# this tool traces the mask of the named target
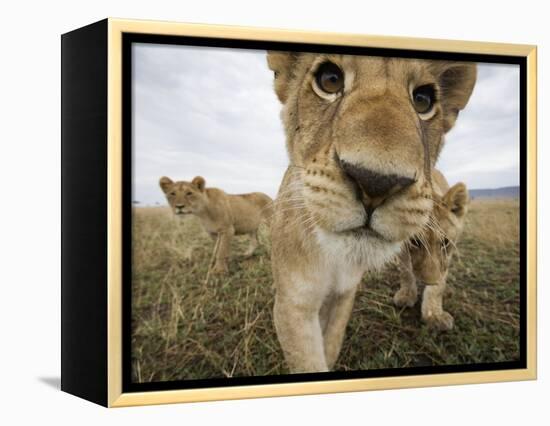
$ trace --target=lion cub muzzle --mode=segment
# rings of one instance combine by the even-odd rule
[[[177,215],[182,215],[187,214],[189,213],[184,210],[185,209],[185,205],[183,204],[178,204],[174,205],[174,213]]]
[[[399,193],[415,183],[415,179],[394,174],[386,174],[378,173],[368,169],[342,160],[340,164],[347,177],[356,185],[357,191],[357,197],[364,207],[369,219],[371,217],[375,209],[381,205],[388,199],[394,195]]]

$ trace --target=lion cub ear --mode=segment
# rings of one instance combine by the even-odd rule
[[[448,190],[443,199],[444,204],[459,218],[463,217],[466,213],[469,200],[468,190],[464,183],[457,183],[452,187]]]
[[[191,183],[197,187],[200,191],[203,191],[205,187],[205,180],[204,178],[200,176],[196,176],[192,181]]]
[[[164,193],[167,193],[170,189],[173,184],[173,181],[168,177],[164,176],[159,179],[159,184]]]
[[[443,111],[444,131],[447,132],[453,127],[460,111],[466,107],[474,88],[477,77],[477,67],[476,63],[459,62],[433,61],[431,65],[432,70],[438,81],[441,91],[440,96],[440,100]]]
[[[284,104],[288,98],[289,86],[294,76],[293,70],[300,53],[290,52],[284,52],[268,51],[267,58],[268,67],[274,72],[274,87],[276,94],[280,101],[280,102]]]

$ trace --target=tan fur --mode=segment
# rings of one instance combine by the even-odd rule
[[[203,227],[216,241],[216,259],[213,271],[217,273],[224,273],[228,271],[228,259],[231,240],[234,235],[248,234],[252,237],[250,246],[245,255],[251,256],[258,245],[258,228],[262,221],[272,217],[272,200],[268,195],[258,192],[237,195],[227,194],[223,190],[215,188],[206,188],[204,178],[197,176],[191,182],[181,181],[173,182],[169,177],[162,177],[158,183],[165,194],[172,210],[175,215],[193,214],[199,218]]]
[[[444,135],[452,126],[458,113],[466,104],[473,89],[476,73],[474,64],[337,55],[269,52],[267,60],[275,75],[274,88],[279,99],[284,105],[282,114],[290,163],[280,188],[275,207],[272,229],[272,263],[276,294],[274,310],[275,328],[291,372],[324,371],[332,368],[338,356],[357,287],[365,271],[380,267],[399,253],[402,243],[418,233],[428,222],[432,209],[430,172],[442,148]],[[343,167],[344,163],[368,169],[379,174],[404,177],[415,184],[397,189],[384,201],[369,196],[349,178]],[[345,84],[342,93],[322,96],[314,76],[320,65],[328,61],[338,65],[345,75]],[[411,90],[426,83],[437,87],[439,99],[429,120],[421,119],[411,103]],[[369,215],[366,207],[376,209]]]
[[[461,182],[449,189],[448,183],[440,172],[434,170],[434,198],[436,202],[433,212],[433,224],[409,244],[405,246],[400,256],[400,265],[401,273],[400,288],[394,297],[394,303],[398,306],[404,306],[413,307],[417,300],[417,281],[423,282],[426,286],[423,293],[421,311],[422,319],[432,327],[442,330],[452,330],[454,323],[454,319],[449,313],[443,310],[443,298],[446,286],[446,280],[451,259],[464,225],[468,202],[468,192],[466,186]]]

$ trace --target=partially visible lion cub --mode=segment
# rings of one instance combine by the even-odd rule
[[[272,200],[268,195],[258,192],[234,195],[225,193],[222,189],[205,187],[205,179],[198,175],[191,182],[181,181],[173,181],[167,177],[161,177],[159,183],[175,215],[193,214],[199,218],[203,227],[216,241],[215,255],[216,259],[213,272],[218,273],[226,273],[228,269],[227,258],[228,260],[231,239],[235,235],[249,234],[252,238],[250,246],[244,256],[251,256],[258,245],[258,237],[257,233],[260,223],[271,218],[272,210]]]
[[[440,330],[452,330],[454,323],[454,319],[449,313],[443,310],[443,298],[450,261],[463,227],[469,199],[466,186],[462,183],[458,183],[449,189],[447,181],[438,170],[432,172],[434,195],[433,226],[426,230],[421,237],[412,239],[409,244],[402,251],[400,258],[401,279],[400,290],[394,295],[394,303],[398,306],[404,306],[413,307],[417,300],[417,280],[426,284],[423,294],[421,309],[422,319],[429,325]]]

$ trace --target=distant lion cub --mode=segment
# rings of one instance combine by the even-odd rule
[[[215,251],[216,259],[213,272],[218,273],[226,273],[228,269],[227,258],[228,260],[231,239],[235,235],[249,234],[252,238],[250,246],[244,256],[251,256],[258,245],[258,228],[261,222],[271,217],[272,200],[268,195],[258,192],[235,195],[227,194],[223,190],[215,188],[205,188],[205,181],[203,177],[197,176],[191,182],[181,181],[174,182],[169,177],[161,177],[159,183],[175,215],[193,214],[199,218],[204,229],[216,240]]]
[[[451,330],[454,325],[454,319],[449,313],[443,310],[443,298],[450,261],[457,241],[462,230],[469,200],[467,188],[463,183],[458,183],[449,189],[447,181],[439,171],[434,170],[432,175],[434,190],[433,226],[428,229],[418,238],[414,238],[404,248],[400,256],[401,281],[399,290],[394,296],[394,303],[398,306],[404,306],[413,307],[417,300],[417,279],[427,284],[423,293],[421,309],[422,319],[429,325],[440,330]]]

